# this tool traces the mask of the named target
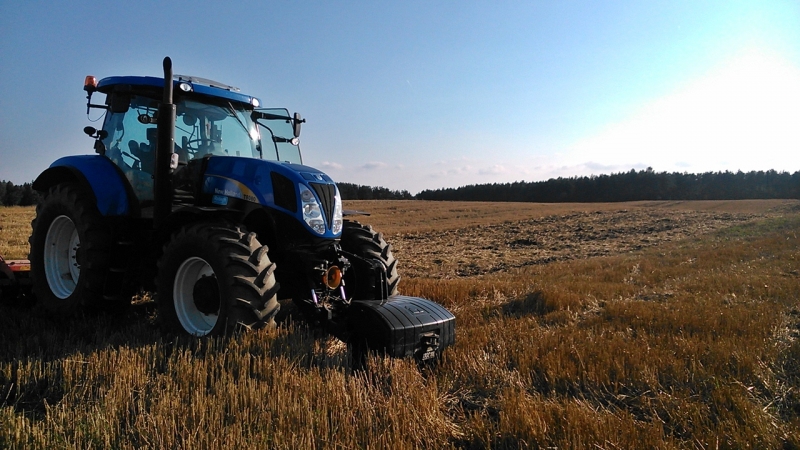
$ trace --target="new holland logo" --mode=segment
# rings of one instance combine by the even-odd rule
[[[415,315],[426,313],[427,311],[417,306],[413,305],[404,305],[405,308],[410,312]]]

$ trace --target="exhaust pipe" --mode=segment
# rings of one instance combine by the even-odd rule
[[[173,102],[173,80],[172,63],[170,57],[165,57],[163,61],[164,81],[163,99],[158,112],[158,121],[157,125],[158,137],[155,161],[154,186],[154,210],[153,215],[155,228],[159,228],[172,210],[173,195],[172,176],[172,162],[174,150],[174,135],[176,108]]]

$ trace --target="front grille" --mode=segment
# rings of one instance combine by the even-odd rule
[[[314,190],[321,203],[322,208],[326,218],[328,228],[330,229],[332,226],[334,205],[335,201],[335,184],[309,183]]]

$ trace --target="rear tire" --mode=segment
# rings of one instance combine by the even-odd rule
[[[78,186],[70,183],[63,183],[50,188],[43,201],[38,204],[36,217],[32,222],[32,234],[29,240],[31,250],[29,255],[34,295],[45,310],[53,314],[70,315],[75,313],[83,306],[94,308],[107,308],[117,303],[120,299],[104,299],[103,295],[108,269],[110,265],[111,231],[93,203],[93,196]]]
[[[387,243],[383,237],[382,233],[375,232],[370,225],[363,225],[358,222],[345,220],[343,225],[343,229],[340,243],[343,251],[354,254],[363,258],[380,261],[386,271],[389,296],[398,294],[398,286],[400,279],[397,269],[397,260],[393,255],[391,249],[391,245]]]
[[[194,336],[223,335],[241,329],[256,329],[275,326],[274,318],[280,307],[276,294],[279,287],[273,274],[275,266],[267,256],[267,247],[260,244],[255,233],[248,233],[243,227],[224,222],[198,223],[181,228],[164,248],[163,255],[158,263],[157,298],[160,321],[166,328],[183,332]]]

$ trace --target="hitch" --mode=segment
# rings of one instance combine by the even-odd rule
[[[31,295],[32,281],[30,277],[30,262],[27,260],[12,260],[6,261],[0,255],[0,299],[5,301],[16,300]]]

